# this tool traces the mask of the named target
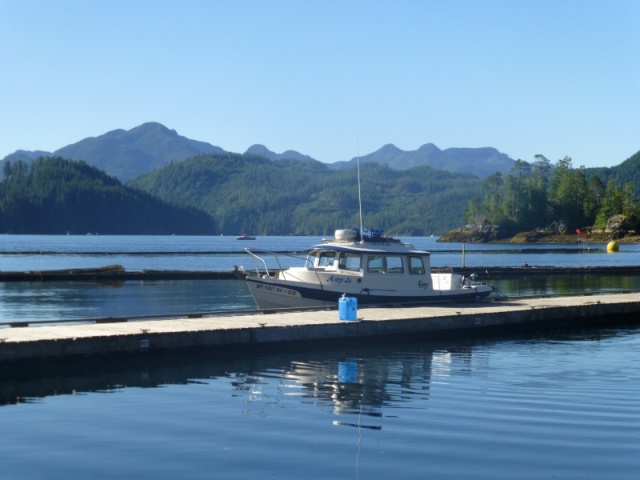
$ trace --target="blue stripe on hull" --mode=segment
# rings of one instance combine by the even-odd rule
[[[471,301],[480,298],[486,298],[492,291],[480,292],[470,289],[464,292],[466,293],[454,294],[399,296],[360,294],[347,293],[347,297],[355,297],[360,305],[406,304],[420,304],[446,302],[455,300],[462,301]],[[291,290],[295,290],[300,294],[302,298],[312,301],[330,303],[337,303],[344,293],[340,292],[295,286],[293,286],[289,283],[266,282],[253,278],[247,278],[248,282],[270,286],[276,286]],[[273,300],[276,304],[277,296],[274,296]]]

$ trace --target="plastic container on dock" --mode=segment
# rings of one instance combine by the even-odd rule
[[[347,297],[344,294],[339,300],[339,320],[348,321],[357,321],[357,298],[353,297]]]

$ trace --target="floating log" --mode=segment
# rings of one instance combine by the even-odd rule
[[[193,271],[171,270],[154,270],[126,271],[122,265],[109,265],[102,267],[94,268],[32,271],[16,272],[6,272],[0,271],[0,281],[27,281],[31,282],[46,281],[84,281],[88,280],[103,281],[148,280],[197,279],[236,279],[237,277],[233,271]]]

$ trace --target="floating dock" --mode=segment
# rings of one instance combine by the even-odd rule
[[[338,309],[264,313],[235,313],[231,310],[228,315],[197,318],[176,318],[157,320],[97,319],[92,323],[59,325],[31,326],[22,323],[0,329],[0,362],[156,351],[201,347],[231,348],[288,342],[335,340],[427,333],[445,333],[476,334],[492,331],[505,331],[517,327],[539,330],[598,324],[640,323],[640,292],[628,293],[558,297],[516,298],[474,303],[452,303],[415,307],[359,308],[355,321],[339,320]]]

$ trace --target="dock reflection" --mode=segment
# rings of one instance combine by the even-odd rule
[[[154,388],[169,385],[189,385],[221,380],[229,382],[231,395],[240,401],[239,407],[248,414],[264,407],[265,395],[282,398],[290,396],[332,411],[338,417],[333,424],[380,430],[384,406],[412,401],[417,396],[428,399],[432,375],[443,375],[443,360],[467,362],[479,340],[469,343],[464,342],[436,343],[414,337],[397,338],[390,342],[378,341],[371,345],[353,345],[341,347],[294,348],[288,352],[272,348],[261,351],[249,350],[222,353],[214,349],[96,358],[79,360],[0,365],[0,405],[42,402],[50,396],[96,393],[109,394],[131,388]]]

